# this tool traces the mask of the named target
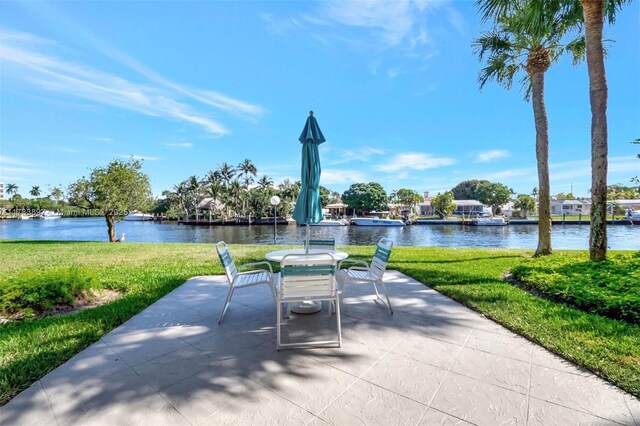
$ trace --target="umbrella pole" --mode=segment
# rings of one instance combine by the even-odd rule
[[[306,235],[305,246],[306,252],[308,255],[309,251],[309,247],[310,233],[310,228],[309,224],[306,224]]]

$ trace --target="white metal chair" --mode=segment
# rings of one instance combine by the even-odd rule
[[[310,239],[308,243],[309,249],[332,250],[331,251],[335,250],[335,238],[328,238],[326,239]],[[305,243],[306,246],[306,240]]]
[[[363,283],[372,285],[378,299],[384,303],[377,289],[377,284],[380,284],[384,292],[386,299],[386,304],[393,315],[393,311],[383,278],[389,259],[393,245],[393,241],[386,238],[381,238],[378,242],[374,255],[370,263],[360,260],[346,259],[339,264],[338,268],[346,263],[356,263],[364,266],[352,266],[347,269],[340,270],[337,276],[341,286],[341,294],[340,301],[344,300],[347,285],[353,283]]]
[[[323,346],[336,344],[340,348],[342,342],[339,297],[335,276],[336,268],[336,261],[330,253],[317,253],[315,254],[295,254],[287,255],[282,259],[279,286],[279,291],[277,297],[277,350],[290,348]],[[282,343],[281,329],[282,325],[282,304],[309,301],[326,301],[332,302],[336,306],[335,313],[337,328],[337,340],[310,341],[300,342]],[[332,315],[332,309],[329,309],[329,314]]]
[[[269,262],[264,261],[244,264],[237,268],[225,242],[221,241],[216,244],[216,249],[220,260],[225,270],[225,273],[229,283],[229,288],[218,322],[222,323],[225,314],[227,310],[235,289],[265,284],[269,286],[275,303],[277,299],[275,285],[273,281],[273,271]],[[257,266],[262,265],[267,266],[268,270],[262,269],[255,269],[240,272],[239,270],[249,267]]]

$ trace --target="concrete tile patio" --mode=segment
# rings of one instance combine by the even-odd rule
[[[366,286],[351,286],[343,307],[343,347],[281,351],[275,351],[275,309],[267,287],[238,290],[223,325],[217,325],[217,316],[228,286],[223,276],[193,278],[37,382],[0,409],[0,425],[122,425],[314,424],[429,425],[524,425],[615,424],[640,426],[640,401],[429,288],[397,272],[391,270],[385,275],[395,312],[392,317],[383,305],[375,303]],[[285,336],[301,338],[308,333],[331,334],[333,323],[325,310],[317,315],[297,316],[285,324]]]

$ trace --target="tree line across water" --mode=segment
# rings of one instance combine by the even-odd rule
[[[105,216],[110,241],[116,241],[115,222],[128,211],[137,210],[159,214],[169,218],[189,220],[238,220],[249,217],[269,217],[275,214],[269,200],[276,194],[281,200],[277,210],[279,216],[290,216],[301,186],[299,181],[286,180],[276,186],[271,178],[265,175],[257,179],[257,169],[251,160],[246,159],[234,168],[225,162],[206,174],[204,178],[192,176],[163,192],[160,198],[153,200],[148,176],[142,172],[142,161],[113,160],[108,166],[94,168],[88,178],[83,177],[69,185],[66,192],[56,186],[43,198],[39,186],[33,186],[29,192],[33,199],[24,198],[19,195],[17,184],[7,184],[6,191],[12,198],[0,202],[0,210],[12,211],[64,210],[66,215],[97,215]],[[332,203],[344,203],[353,214],[362,215],[375,211],[387,211],[391,208],[392,212],[399,215],[402,210],[413,211],[415,206],[425,199],[417,191],[406,188],[395,190],[388,194],[378,182],[353,184],[342,194],[320,185],[319,191],[323,208]],[[449,216],[456,208],[454,200],[477,200],[492,208],[493,213],[498,213],[500,206],[513,199],[515,193],[504,184],[482,180],[466,180],[444,193],[430,199],[433,212],[441,217]],[[526,214],[535,210],[539,193],[535,187],[531,194],[519,194],[514,202],[514,207]],[[610,198],[640,198],[640,188],[613,185],[608,188]],[[557,194],[569,198],[572,194]]]

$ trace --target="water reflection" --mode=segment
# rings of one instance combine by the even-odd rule
[[[311,227],[312,237],[333,236],[338,245],[373,245],[382,237],[392,238],[396,245],[405,246],[486,247],[535,249],[537,242],[537,227],[532,225],[512,225],[505,227],[483,227],[440,225],[415,225],[402,227]],[[126,232],[126,241],[139,242],[189,242],[208,243],[223,240],[229,243],[256,244],[273,244],[273,226],[267,225],[212,227],[191,227],[174,223],[120,222],[116,224],[118,235]],[[70,218],[56,220],[0,221],[0,239],[13,239],[107,241],[107,229],[104,220],[99,218],[76,219]],[[555,249],[588,249],[589,225],[555,225],[552,229],[552,244]],[[608,226],[609,245],[611,249],[621,249],[640,250],[640,226]],[[278,225],[276,244],[301,244],[304,239],[305,227]]]

